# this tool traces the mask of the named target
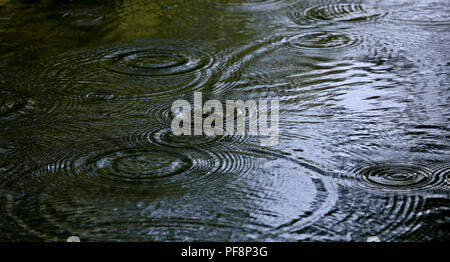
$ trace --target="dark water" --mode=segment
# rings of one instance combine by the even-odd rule
[[[450,226],[450,76],[450,3],[445,0],[290,1],[284,0],[55,1],[28,1],[0,0],[0,241],[64,240],[73,234],[85,241],[202,241],[364,241],[370,236],[377,236],[383,241],[414,241],[449,240]],[[263,148],[255,136],[174,136],[171,132],[171,102],[191,95],[195,91],[222,99],[280,99],[280,144]]]

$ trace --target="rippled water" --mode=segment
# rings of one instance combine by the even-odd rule
[[[383,241],[416,241],[449,240],[450,226],[450,80],[449,76],[450,6],[447,1],[430,0],[302,1],[289,0],[51,1],[0,1],[0,241],[63,241],[73,234],[86,241],[364,241],[370,236],[377,236]],[[174,136],[171,131],[171,103],[177,99],[191,99],[194,91],[202,91],[205,99],[280,99],[280,144],[263,148],[254,136]]]

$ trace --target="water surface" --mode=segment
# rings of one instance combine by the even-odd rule
[[[365,241],[370,236],[377,236],[383,241],[449,241],[450,226],[450,80],[449,76],[450,6],[447,1],[428,0],[302,1],[289,0],[51,1],[0,1],[0,241],[63,241],[74,234],[84,241]],[[280,99],[280,143],[274,147],[261,147],[257,136],[174,136],[169,129],[173,115],[170,110],[173,100],[191,98],[194,91],[202,91],[205,99]]]

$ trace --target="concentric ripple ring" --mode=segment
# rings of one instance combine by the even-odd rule
[[[448,174],[444,169],[438,169],[441,171],[433,171],[433,168],[419,163],[387,162],[375,162],[359,166],[349,171],[349,174],[364,183],[358,183],[363,187],[374,190],[398,192],[412,192],[438,189],[442,189],[446,182]]]
[[[307,8],[302,11],[300,10],[296,10],[288,15],[293,22],[302,25],[306,24],[321,23],[346,22],[363,21],[372,20],[383,16],[387,13],[381,11],[377,9],[366,5],[354,3],[334,3],[336,4],[315,5]]]
[[[288,46],[295,49],[308,49],[312,50],[315,49],[322,50],[331,49],[344,48],[358,44],[358,39],[346,34],[341,32],[327,31],[311,31],[313,32],[302,33],[297,35],[293,35],[287,39]]]
[[[72,10],[65,12],[62,16],[63,20],[69,24],[73,26],[79,26],[81,27],[98,25],[99,24],[103,21],[104,17],[104,15],[101,11],[93,9],[88,9],[84,10]]]
[[[143,180],[159,179],[176,175],[191,168],[193,163],[189,158],[181,154],[134,150],[127,150],[125,151],[119,151],[108,154],[98,156],[93,161],[93,165],[96,173],[100,176],[106,178],[124,180],[130,181]]]

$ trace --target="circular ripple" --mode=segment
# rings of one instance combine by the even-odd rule
[[[222,183],[227,180],[234,179],[245,174],[254,164],[251,160],[249,153],[225,144],[214,144],[207,148],[203,147],[198,147],[193,144],[196,140],[202,143],[201,139],[194,138],[184,146],[182,141],[169,141],[166,134],[163,140],[156,141],[162,133],[135,131],[132,135],[113,139],[124,146],[113,146],[106,141],[98,141],[80,148],[76,147],[59,149],[61,157],[57,160],[40,168],[15,182],[24,186],[31,185],[75,183],[90,183],[122,188],[139,187],[163,194],[177,194],[190,187],[212,186],[217,183]],[[46,156],[41,157],[45,164]],[[178,150],[177,147],[183,147],[183,150]],[[50,157],[54,159],[56,155]]]
[[[146,41],[142,40],[101,48],[70,52],[44,60],[33,69],[32,75],[37,75],[36,83],[40,88],[31,90],[37,98],[42,97],[42,102],[39,106],[40,118],[89,117],[101,117],[115,115],[129,115],[147,109],[150,100],[171,97],[183,93],[207,88],[214,70],[220,70],[220,64],[213,66],[214,60],[210,54],[189,47],[187,43],[177,43],[162,41]]]
[[[300,12],[297,10],[289,14],[291,20],[300,25],[321,22],[325,23],[332,22],[344,22],[361,21],[372,20],[385,15],[385,14],[374,8],[372,8],[366,5],[347,3],[334,3],[336,4],[320,5],[312,6],[307,8]]]
[[[201,68],[207,67],[210,63],[210,57],[195,50],[186,48],[179,50],[168,47],[163,48],[155,47],[154,48],[137,50],[131,50],[114,54],[107,57],[112,59],[109,64],[110,69],[118,73],[139,76],[167,76],[186,73],[195,71]]]
[[[366,188],[383,191],[391,191],[395,192],[399,191],[410,192],[437,189],[442,189],[442,186],[446,183],[445,172],[433,172],[433,169],[422,164],[395,162],[376,162],[357,167],[349,171],[350,175],[363,181]]]
[[[214,152],[191,150],[173,152],[162,147],[149,150],[150,145],[144,148],[122,149],[82,154],[75,160],[63,159],[25,176],[21,176],[2,200],[8,216],[25,230],[23,237],[35,236],[48,240],[65,240],[68,235],[77,235],[83,240],[119,240],[123,241],[152,240],[164,241],[177,240],[282,240],[291,239],[300,236],[292,232],[306,228],[328,212],[336,200],[336,193],[333,184],[320,178],[321,172],[309,165],[280,155],[257,151],[244,152],[238,149],[223,145],[214,147]],[[128,187],[119,186],[126,175],[125,180],[140,181]],[[212,180],[220,181],[217,185],[211,185]],[[176,186],[181,184],[185,185],[182,190]]]
[[[211,0],[210,2],[216,3],[219,4],[254,4],[258,4],[262,3],[273,2],[277,0]]]
[[[72,10],[68,11],[62,15],[63,20],[69,24],[73,26],[77,26],[81,27],[92,26],[100,24],[103,20],[104,19],[104,15],[102,11],[97,10],[93,9],[87,9],[85,10]]]
[[[218,7],[231,8],[242,8],[254,11],[265,10],[271,11],[275,8],[279,8],[284,5],[282,3],[287,1],[279,0],[209,0],[211,3]]]
[[[162,100],[156,103],[152,106],[147,109],[146,113],[153,121],[157,122],[163,126],[170,127],[172,120],[176,117],[176,113],[172,112],[171,109],[172,103],[179,98],[175,98],[172,100]],[[232,116],[226,109],[226,100],[219,99],[218,101],[222,102],[223,110],[223,117],[222,115],[224,129],[226,126],[227,119],[233,118],[235,122],[239,120],[244,119],[246,126],[257,121],[261,115],[258,115],[258,112],[254,110],[247,110],[242,107],[236,107]],[[211,116],[211,112],[203,112],[202,117],[202,123],[207,117]],[[178,97],[181,99],[188,101],[193,101],[193,97]],[[195,109],[195,105],[191,104],[191,110],[192,116]],[[270,115],[270,109],[267,114]],[[204,102],[206,99],[204,97]],[[193,121],[191,124],[193,125]]]
[[[96,174],[101,177],[129,181],[159,179],[176,175],[181,173],[192,167],[192,161],[187,157],[181,154],[171,153],[165,153],[148,151],[130,150],[114,152],[108,154],[99,156],[93,160],[92,164]]]
[[[350,36],[343,33],[326,31],[320,31],[318,32],[313,32],[302,34],[288,38],[287,40],[290,47],[298,49],[330,49],[343,48],[355,45],[359,42]]]

